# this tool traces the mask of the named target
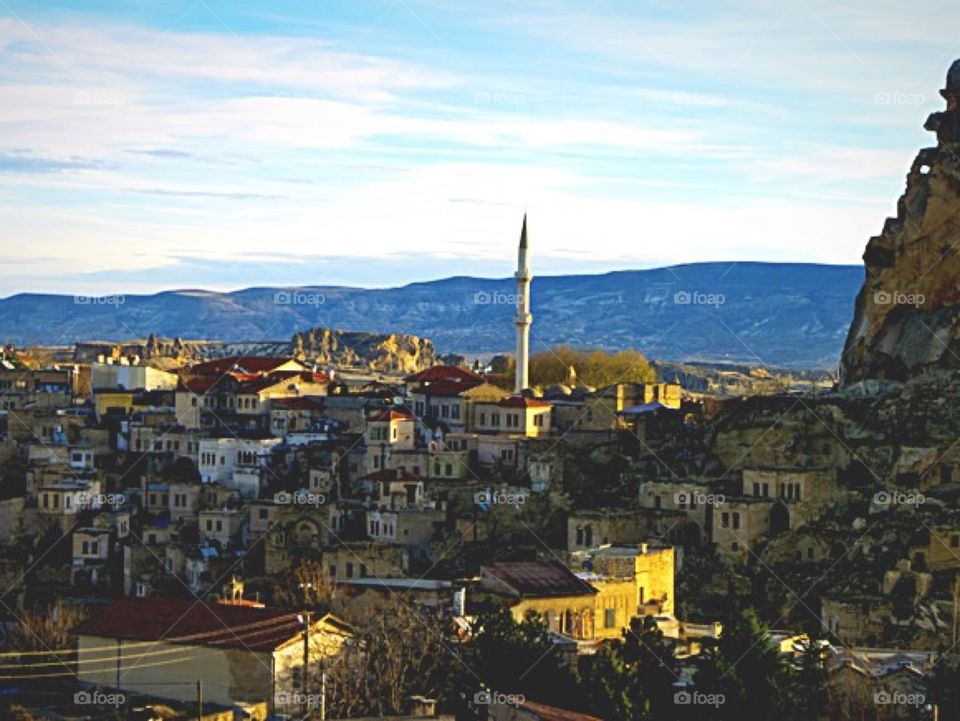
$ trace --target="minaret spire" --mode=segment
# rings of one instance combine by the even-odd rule
[[[532,276],[529,266],[529,251],[527,227],[527,216],[525,212],[522,226],[518,252],[518,267],[515,275],[516,285],[516,314],[515,318],[516,332],[516,370],[515,393],[519,394],[529,386],[528,368],[529,360],[529,331],[532,320],[532,316],[529,311],[530,307],[530,287]]]

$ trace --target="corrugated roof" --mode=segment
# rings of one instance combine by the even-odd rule
[[[472,371],[455,366],[443,365],[438,365],[410,375],[403,379],[405,383],[446,381],[483,383],[483,377]]]
[[[264,651],[273,650],[302,634],[303,626],[295,613],[276,609],[214,604],[208,604],[195,600],[123,597],[74,629],[77,634],[114,639],[149,641]],[[189,639],[200,634],[205,634],[201,637]]]
[[[483,570],[488,572],[523,596],[541,597],[546,596],[561,596],[597,594],[597,589],[579,578],[570,569],[558,562],[535,561],[537,562],[498,562],[482,566]]]

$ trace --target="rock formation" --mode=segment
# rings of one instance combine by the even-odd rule
[[[844,385],[869,378],[903,380],[934,369],[960,369],[960,335],[957,328],[960,311],[960,59],[950,67],[945,88],[941,92],[947,103],[946,111],[931,114],[924,127],[937,135],[937,146],[920,150],[909,172],[906,190],[898,203],[897,216],[886,221],[882,233],[869,241],[863,257],[867,276],[856,301],[855,312],[841,361],[841,373]]]
[[[406,334],[384,334],[344,331],[321,327],[294,334],[291,340],[291,352],[298,358],[324,366],[328,364],[355,366],[386,372],[412,373],[434,365],[437,359],[433,343],[428,339]]]

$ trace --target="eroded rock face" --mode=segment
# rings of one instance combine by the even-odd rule
[[[937,134],[938,146],[921,150],[908,173],[906,190],[899,200],[897,217],[888,219],[880,235],[870,239],[863,257],[867,276],[856,301],[855,312],[841,361],[841,377],[845,384],[869,378],[901,380],[935,369],[960,369],[960,197],[960,59],[949,70],[946,88],[940,92],[947,101],[947,110],[931,115],[924,126]]]
[[[406,334],[382,334],[336,330],[322,327],[295,334],[291,340],[291,350],[296,357],[324,366],[329,364],[355,366],[383,372],[411,373],[430,367],[438,362],[432,340]]]

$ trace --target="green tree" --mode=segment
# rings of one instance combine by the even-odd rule
[[[478,615],[473,625],[473,634],[469,645],[468,664],[491,690],[503,693],[521,694],[530,699],[543,701],[561,707],[575,709],[582,708],[584,703],[576,672],[565,663],[549,634],[546,622],[537,614],[532,612],[520,622],[515,621],[510,611],[504,607]]]
[[[567,345],[559,345],[547,351],[535,354],[530,359],[530,383],[536,387],[568,382],[571,368],[575,370],[578,380],[596,388],[602,387],[616,383],[639,383],[655,381],[656,374],[647,360],[641,353],[631,350],[616,351],[592,350],[579,350]]]
[[[609,721],[656,721],[673,717],[674,683],[680,679],[672,645],[666,640],[653,618],[633,618],[629,628],[625,630],[622,639],[605,645],[596,655],[581,659],[582,690],[589,703],[589,712]]]
[[[696,692],[718,699],[716,705],[696,704],[696,718],[706,721],[723,721],[748,718],[767,719],[779,719],[790,718],[794,710],[790,703],[791,675],[784,658],[766,635],[766,630],[751,608],[746,611],[731,613],[724,623],[723,632],[718,642],[701,654],[696,679]]]
[[[938,708],[940,721],[960,721],[960,656],[956,653],[947,653],[939,659],[928,687],[929,702]]]

